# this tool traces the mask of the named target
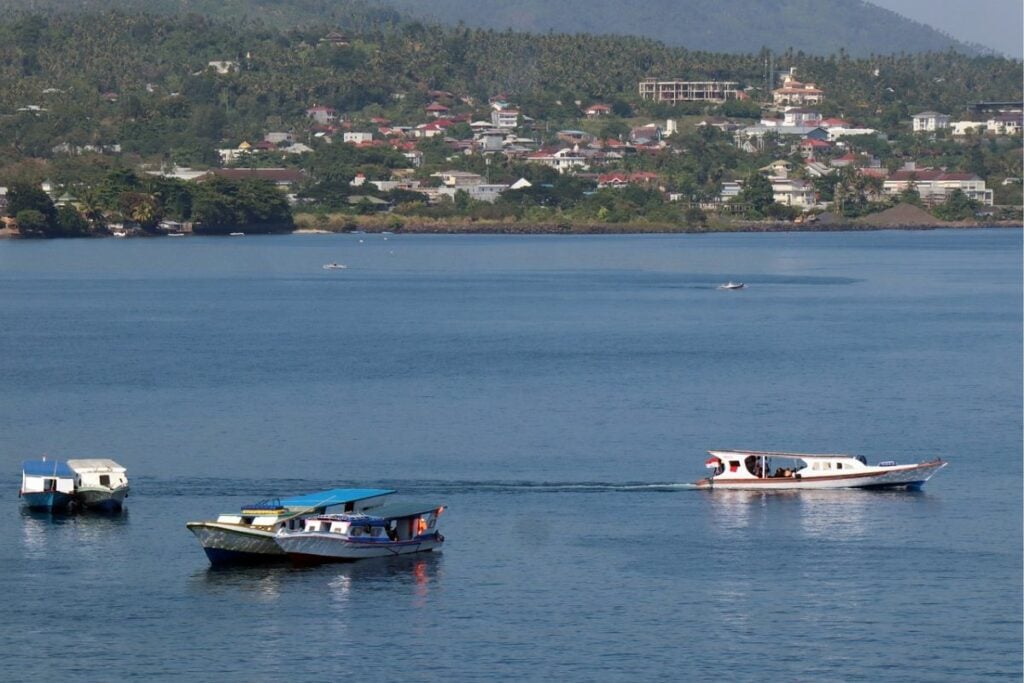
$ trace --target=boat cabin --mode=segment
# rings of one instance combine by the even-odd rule
[[[310,517],[305,520],[303,530],[309,532],[334,533],[344,534],[355,540],[368,541],[407,541],[436,532],[438,518],[446,507],[442,505],[415,503],[394,502],[385,504],[374,509],[372,515],[358,514],[329,514]]]
[[[21,494],[42,493],[48,493],[73,494],[75,489],[75,474],[64,461],[44,460],[29,460],[23,462],[22,475]]]
[[[126,469],[115,461],[108,459],[73,459],[66,462],[76,476],[75,484],[77,488],[90,487],[98,487],[113,489],[128,485]]]
[[[293,530],[302,529],[302,520],[310,516],[328,514],[336,512],[358,512],[378,506],[386,496],[392,495],[396,491],[389,489],[334,489],[287,498],[270,499],[243,507],[239,514],[223,514],[218,516],[217,522],[236,525],[261,528],[275,531],[283,528]]]
[[[728,479],[764,479],[822,477],[857,473],[868,467],[865,457],[837,454],[806,454],[760,451],[709,451],[710,457],[705,463],[706,467],[713,470],[712,478],[722,477]]]

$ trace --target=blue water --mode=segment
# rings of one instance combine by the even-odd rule
[[[0,242],[0,472],[1,680],[391,681],[396,680],[1020,681],[1022,674],[1022,243],[1019,229],[828,234],[567,237],[409,236],[305,236],[25,242]],[[263,498],[344,485],[387,486],[450,505],[440,524],[449,541],[440,555],[341,566],[213,571],[185,525]],[[770,494],[692,491],[686,484],[704,476],[705,448],[859,452],[871,460],[945,458],[951,462],[921,493],[852,491]],[[110,456],[127,466],[134,490],[121,516],[50,517],[20,511],[17,494],[20,459]],[[725,280],[745,281],[745,291],[718,291]],[[350,266],[342,272],[320,269],[333,260]]]

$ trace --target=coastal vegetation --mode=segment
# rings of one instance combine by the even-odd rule
[[[253,20],[222,22],[196,15],[172,16],[110,12],[95,14],[18,14],[0,22],[0,140],[0,182],[9,188],[8,214],[32,235],[74,235],[100,231],[111,222],[127,221],[150,233],[163,221],[190,222],[199,230],[226,231],[237,225],[289,229],[293,210],[316,216],[344,214],[359,217],[387,210],[393,221],[465,220],[551,224],[636,224],[706,226],[729,219],[710,216],[701,206],[719,195],[724,181],[745,180],[743,192],[729,206],[729,215],[746,220],[792,220],[797,212],[772,200],[759,169],[780,158],[800,161],[793,149],[777,143],[750,152],[739,149],[731,135],[704,123],[709,116],[756,121],[774,83],[766,65],[791,68],[828,89],[820,113],[878,129],[883,136],[859,136],[844,141],[846,151],[872,156],[892,170],[905,160],[978,174],[996,188],[996,204],[1020,205],[1021,137],[922,135],[909,131],[909,115],[926,108],[967,116],[976,102],[1021,99],[1021,64],[1015,60],[950,52],[852,57],[844,52],[823,57],[802,52],[730,54],[692,51],[643,38],[514,32],[428,25],[358,2],[341,27],[345,40],[325,41],[339,26],[315,25],[279,29]],[[518,158],[467,153],[458,143],[473,136],[468,122],[490,115],[490,100],[499,94],[513,100],[525,115],[517,133],[540,147],[557,143],[561,130],[578,129],[595,140],[623,141],[637,125],[672,117],[680,127],[656,152],[623,155],[608,170],[657,175],[659,186],[602,187],[595,176],[565,174]],[[496,202],[477,201],[464,192],[428,204],[418,192],[353,184],[358,175],[371,182],[402,175],[436,187],[438,170],[478,173],[492,183],[528,182],[527,188],[505,191]],[[636,83],[650,74],[737,81],[748,95],[746,100],[665,104],[640,99]],[[837,212],[849,218],[915,199],[912,192],[887,202],[872,201],[875,181],[839,168],[813,181],[822,198],[837,201]],[[289,167],[303,178],[289,189],[295,208],[267,181],[208,176],[192,182],[159,175],[178,166],[212,170],[224,164],[242,169]],[[423,123],[427,105],[442,102],[454,117],[444,136],[418,138],[400,148],[379,131],[383,122]],[[261,140],[268,131],[282,131],[309,151],[288,155],[273,145],[225,162],[217,152]],[[953,197],[936,215],[956,219],[972,216],[979,205]],[[314,105],[336,113],[338,127],[326,133],[309,112]],[[54,189],[51,207],[24,190],[47,181]],[[342,130],[368,130],[373,144],[344,144]],[[586,105],[606,102],[610,114],[592,121],[583,115]]]

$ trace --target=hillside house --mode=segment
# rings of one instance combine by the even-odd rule
[[[910,188],[915,189],[924,203],[931,206],[945,202],[954,190],[960,190],[971,199],[977,201],[985,206],[992,206],[994,202],[994,192],[986,187],[985,181],[975,174],[950,172],[928,168],[919,170],[912,165],[893,173],[883,182],[883,193],[889,196],[895,196]]]
[[[912,128],[914,132],[932,132],[948,128],[950,127],[950,117],[949,115],[931,111],[924,111],[912,116]]]
[[[787,178],[770,178],[774,201],[780,204],[802,209],[810,209],[816,205],[816,194],[812,184],[804,180],[785,177]]]
[[[343,142],[350,143],[358,145],[373,142],[373,134],[369,132],[349,131],[343,132]]]
[[[1022,128],[1022,112],[1005,112],[997,115],[986,122],[986,131],[998,135],[1016,135],[1021,134]]]
[[[333,108],[322,106],[314,106],[306,110],[307,117],[311,119],[318,124],[325,125],[335,123],[339,118],[338,112]]]
[[[555,169],[560,173],[565,173],[577,169],[588,169],[588,159],[575,148],[563,148],[556,151],[547,151],[541,150],[526,156],[526,162],[545,165]]]
[[[611,108],[609,105],[601,104],[592,104],[583,112],[588,119],[595,119],[610,115],[611,113]]]
[[[781,87],[772,91],[774,105],[799,106],[812,105],[821,103],[824,98],[824,92],[813,83],[804,83],[797,80],[795,76],[795,67],[784,77]]]
[[[491,125],[497,128],[508,129],[513,129],[519,126],[519,116],[520,112],[516,109],[496,109],[491,112]]]
[[[786,108],[784,112],[782,126],[811,126],[815,127],[820,126],[822,117],[820,113],[811,109],[796,107]]]

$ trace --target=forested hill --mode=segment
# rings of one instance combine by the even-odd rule
[[[227,21],[257,21],[282,28],[319,23],[359,28],[398,21],[398,15],[454,25],[546,33],[550,32],[640,36],[695,50],[729,53],[755,53],[763,47],[778,51],[791,49],[821,56],[843,51],[852,56],[945,51],[951,49],[971,55],[979,51],[931,28],[861,0],[651,0],[626,6],[619,0],[490,0],[484,3],[475,0],[235,0],[0,0],[0,10],[92,12],[114,9],[172,14],[199,14]]]

